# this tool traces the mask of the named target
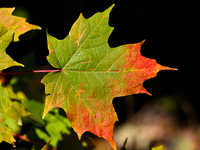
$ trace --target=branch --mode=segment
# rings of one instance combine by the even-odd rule
[[[13,136],[21,139],[25,141],[34,143],[35,144],[39,145],[43,147],[45,145],[47,145],[30,139],[21,135],[20,135],[13,133]],[[50,146],[47,147],[52,150],[57,150],[57,149]]]
[[[40,70],[26,71],[16,72],[12,72],[4,73],[0,72],[0,75],[4,75],[17,74],[31,73],[39,73],[50,72],[54,72],[61,71],[61,69],[58,69],[54,70]]]

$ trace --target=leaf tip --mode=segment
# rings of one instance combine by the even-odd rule
[[[26,67],[24,65],[15,61],[14,60],[13,66],[17,66]]]
[[[150,96],[152,96],[151,92],[150,94],[144,87],[143,91],[144,89],[144,92],[140,92],[146,94]]]
[[[139,43],[142,45],[146,40],[147,39],[145,39]]]
[[[114,150],[118,150],[117,149],[115,142],[114,141],[110,142],[112,141],[109,142]]]
[[[176,68],[171,68],[171,70],[176,71],[180,70]]]
[[[143,40],[142,41],[137,43],[138,45],[142,46],[143,44],[146,40],[145,39]]]
[[[47,112],[44,111],[42,118],[43,119],[44,119],[47,113]]]
[[[43,28],[39,26],[35,26],[35,28],[33,29],[40,30]]]
[[[21,119],[18,119],[17,122],[19,126],[22,126],[22,122]]]
[[[177,71],[178,69],[177,68],[173,68],[165,66],[158,64],[157,65],[157,66],[155,70],[156,72],[157,73],[162,70],[170,70]]]
[[[80,139],[81,141],[82,134],[81,133],[77,133],[79,141]]]
[[[150,96],[152,96],[152,94],[148,92],[146,94]]]
[[[113,3],[110,7],[111,10],[115,5],[115,3]]]
[[[16,147],[15,143],[12,143],[12,147],[15,148]]]
[[[177,71],[179,69],[175,68],[172,68],[163,66],[161,69],[162,70],[170,70]]]

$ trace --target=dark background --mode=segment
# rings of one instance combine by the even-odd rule
[[[182,122],[187,125],[190,119],[193,118],[193,122],[197,127],[200,119],[199,102],[199,55],[200,48],[199,44],[200,36],[200,1],[196,0],[177,2],[172,1],[132,0],[114,1],[116,0],[70,0],[37,0],[33,1],[0,1],[0,7],[15,7],[14,15],[22,16],[27,18],[27,22],[40,26],[43,30],[32,31],[20,36],[20,41],[13,43],[8,47],[7,52],[14,59],[19,62],[24,56],[33,51],[35,52],[35,64],[36,68],[44,65],[48,65],[46,58],[48,51],[46,41],[46,28],[52,36],[61,39],[66,37],[72,25],[76,20],[82,11],[84,18],[88,18],[97,12],[103,11],[109,7],[114,3],[115,5],[111,12],[109,22],[110,26],[115,27],[109,39],[109,45],[112,47],[121,46],[119,45],[139,42],[145,39],[146,40],[142,47],[141,51],[142,55],[151,58],[156,59],[158,63],[167,66],[180,69],[177,71],[163,71],[159,72],[157,77],[144,82],[144,86],[152,95],[151,97],[143,94],[134,95],[130,97],[119,98],[115,98],[113,102],[120,121],[116,124],[126,122],[130,115],[138,112],[145,104],[154,103],[155,99],[161,97],[166,96],[175,97],[181,108],[176,115],[180,117]],[[190,108],[188,112],[187,106]]]

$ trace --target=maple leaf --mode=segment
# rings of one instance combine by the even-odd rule
[[[0,70],[2,70],[12,66],[23,66],[23,64],[21,64],[13,60],[10,56],[6,54],[6,49],[11,42],[14,41],[14,42],[19,41],[19,36],[30,30],[37,29],[42,29],[38,26],[27,23],[25,18],[14,16],[12,16],[12,12],[14,11],[14,8],[0,8]],[[14,39],[13,37],[14,34]]]
[[[15,28],[12,28],[14,29],[8,31],[7,29],[0,24],[0,70],[2,70],[12,66],[24,66],[24,65],[17,62],[13,60],[10,56],[6,54],[6,49],[11,42],[12,42],[13,38],[13,36]]]
[[[113,139],[113,130],[115,122],[118,121],[117,116],[112,104],[112,101],[114,97],[124,96],[132,94],[143,93],[150,94],[142,85],[145,80],[155,77],[158,71],[163,70],[176,70],[158,64],[155,60],[144,57],[140,54],[140,48],[144,41],[134,44],[123,45],[112,49],[108,44],[108,39],[113,29],[114,28],[108,25],[109,14],[114,5],[113,5],[103,12],[97,13],[89,19],[85,19],[81,13],[79,17],[72,27],[67,37],[62,40],[58,40],[47,33],[47,38],[49,53],[47,59],[52,66],[60,69],[60,71],[48,73],[42,80],[42,82],[45,86],[45,91],[48,96],[46,98],[43,118],[47,114],[50,109],[57,107],[63,108],[67,115],[71,123],[74,130],[80,139],[84,132],[89,131],[98,136],[105,138],[115,150],[117,148]]]

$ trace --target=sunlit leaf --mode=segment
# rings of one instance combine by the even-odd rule
[[[155,77],[160,70],[176,70],[171,68],[160,65],[155,60],[144,57],[140,53],[140,49],[144,41],[134,44],[128,44],[113,48],[110,47],[108,43],[108,39],[113,29],[113,27],[108,26],[109,14],[114,5],[101,13],[97,13],[89,19],[85,19],[81,13],[79,17],[72,27],[67,37],[62,40],[59,40],[47,33],[47,37],[49,53],[47,57],[50,64],[54,67],[60,69],[60,71],[47,74],[42,81],[45,85],[46,99],[43,117],[47,114],[50,109],[59,107],[64,109],[71,123],[74,130],[80,139],[84,132],[89,131],[100,137],[105,138],[115,150],[117,148],[113,139],[113,132],[114,124],[118,119],[112,104],[112,101],[114,97],[124,96],[132,94],[143,93],[150,94],[143,86],[143,82],[148,79]]]

